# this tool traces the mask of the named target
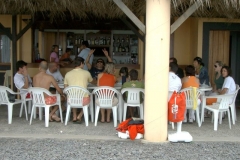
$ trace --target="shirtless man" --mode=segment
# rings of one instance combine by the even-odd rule
[[[58,92],[59,93],[63,96],[63,92],[62,91],[59,87],[56,81],[53,77],[53,76],[47,74],[46,71],[48,69],[48,65],[46,61],[42,61],[39,66],[39,73],[34,76],[33,79],[33,86],[35,87],[39,87],[44,88],[48,90],[49,90],[51,83]],[[58,122],[61,120],[55,113],[58,109],[58,106],[54,106],[49,115],[49,121],[53,121],[54,120]]]

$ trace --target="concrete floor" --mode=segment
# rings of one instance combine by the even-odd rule
[[[63,123],[50,122],[48,128],[45,127],[44,120],[40,121],[39,119],[33,119],[32,125],[29,125],[29,121],[26,121],[24,113],[22,118],[19,117],[20,106],[14,106],[13,113],[13,117],[12,124],[9,125],[7,122],[7,106],[3,105],[0,108],[0,125],[1,123],[0,132],[0,137],[5,137],[26,138],[30,137],[41,138],[47,137],[48,138],[57,138],[91,139],[120,140],[116,134],[117,132],[113,126],[113,122],[109,123],[102,123],[98,122],[97,126],[95,128],[94,123],[90,122],[88,127],[86,127],[84,122],[81,124],[74,124],[70,121],[66,127]],[[211,118],[205,118],[205,121],[200,128],[195,121],[193,124],[183,124],[182,131],[188,131],[193,137],[193,141],[234,141],[232,142],[240,141],[239,132],[240,134],[240,128],[239,121],[236,122],[236,125],[232,125],[232,129],[229,129],[228,118],[226,117],[221,124],[218,125],[218,130],[216,131],[213,130],[213,123],[210,122]],[[169,132],[176,131],[176,127],[173,131],[171,125],[168,125]],[[240,110],[238,107],[237,112],[238,121],[240,119],[239,114]]]

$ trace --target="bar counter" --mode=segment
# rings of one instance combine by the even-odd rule
[[[122,67],[127,67],[130,72],[131,69],[135,69],[139,71],[140,69],[140,65],[138,64],[115,64],[115,70],[116,68],[115,75],[118,76],[119,69]],[[28,63],[27,68],[28,66],[28,72],[31,77],[32,77],[38,73],[39,63]],[[65,76],[66,73],[74,68],[75,67],[71,64],[67,64],[69,65],[63,66],[60,67],[60,71],[63,76]]]

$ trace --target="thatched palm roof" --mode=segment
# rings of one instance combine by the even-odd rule
[[[117,6],[112,0],[0,0],[0,14],[29,14],[33,15],[37,12],[43,13],[50,18],[60,17],[64,18],[66,12],[70,13],[72,18],[76,17],[81,18],[87,18],[89,14],[99,17],[106,18],[117,18],[125,15]],[[201,7],[191,16],[198,17],[210,17],[233,18],[240,18],[240,11],[239,13],[240,6],[240,0],[207,0],[203,2],[205,0],[171,0],[172,6],[171,14],[173,18],[179,16],[189,8],[194,2],[199,1],[203,3],[203,7]],[[146,11],[146,0],[122,0],[132,11],[136,16],[144,15]]]

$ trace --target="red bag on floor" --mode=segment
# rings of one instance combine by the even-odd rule
[[[184,92],[180,93],[178,93],[174,91],[168,103],[168,120],[172,122],[179,122],[184,120],[184,115],[186,107],[186,103],[185,96]]]

